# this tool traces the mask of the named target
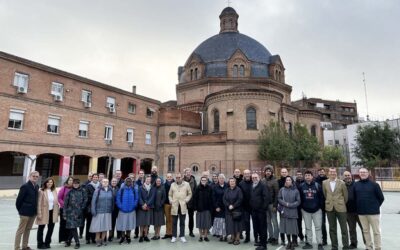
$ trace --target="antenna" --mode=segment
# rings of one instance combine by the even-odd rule
[[[231,1],[229,0],[227,0],[227,4],[229,8],[230,7]]]
[[[368,104],[367,93],[366,82],[365,78],[365,74],[363,71],[362,75],[363,73],[363,81],[364,85],[365,97],[366,104],[367,118],[366,116],[368,122],[369,120],[369,115]]]

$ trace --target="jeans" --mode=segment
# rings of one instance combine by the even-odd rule
[[[277,214],[276,209],[274,213],[273,209],[273,205],[271,203],[268,207],[267,214],[267,223],[269,238],[271,238],[278,239],[279,235],[279,226],[277,218]]]
[[[322,232],[321,228],[322,224],[322,213],[321,209],[314,213],[309,213],[305,211],[302,208],[302,216],[304,220],[306,229],[307,243],[312,244],[313,236],[312,223],[314,223],[315,230],[316,236],[316,240],[317,244],[322,244]]]
[[[179,213],[178,215],[174,215],[172,216],[173,220],[172,236],[176,238],[177,236],[177,226],[178,220],[179,218],[179,222],[180,232],[179,237],[184,237],[185,235],[185,223],[186,215],[184,214]]]

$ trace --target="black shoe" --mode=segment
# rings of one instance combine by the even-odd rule
[[[135,235],[134,238],[135,239],[139,238],[139,236],[137,235]]]
[[[191,237],[195,237],[195,236],[192,231],[191,233],[190,231],[189,236]]]
[[[240,234],[240,239],[243,239],[244,238],[242,234]]]
[[[37,248],[40,249],[47,249],[47,247],[43,244],[38,244]]]
[[[255,249],[258,250],[266,250],[266,248],[267,247],[259,246]]]
[[[341,249],[346,250],[353,249],[355,248],[350,248],[350,246],[345,246]]]
[[[66,241],[64,246],[67,247],[71,246],[71,242],[70,241]]]
[[[292,243],[292,247],[299,247],[298,243],[297,242],[297,241],[293,242]]]
[[[244,243],[246,243],[250,242],[250,238],[245,237],[247,238],[244,240]]]
[[[323,245],[321,244],[318,245],[318,250],[324,250]]]
[[[146,235],[144,238],[145,243],[146,242],[150,242],[150,240]]]
[[[292,243],[290,242],[286,245],[286,249],[289,250],[293,249],[292,248]]]
[[[313,249],[313,246],[311,244],[307,243],[301,248],[304,249]]]
[[[349,249],[357,249],[357,245],[355,244],[350,244]]]
[[[205,236],[204,241],[209,242],[209,238],[207,236],[206,238]]]
[[[113,241],[113,237],[111,236],[109,236],[108,239],[109,242],[112,242]]]
[[[87,239],[86,244],[90,244],[90,240],[88,240]]]
[[[327,245],[327,241],[323,241],[322,245],[325,246]]]
[[[51,248],[50,243],[45,243],[45,247],[48,249],[50,249]]]
[[[254,244],[254,246],[259,247],[261,246],[261,243],[258,242]]]
[[[126,237],[126,240],[129,245],[131,242],[131,238],[130,237]]]
[[[221,236],[219,240],[221,242],[225,241],[224,240],[224,237]]]
[[[120,246],[125,240],[125,237],[121,237],[119,241]]]
[[[75,249],[79,249],[80,247],[80,243],[76,243],[75,247],[73,248]]]
[[[139,239],[139,243],[142,243],[144,241],[144,237],[140,237]]]
[[[272,238],[271,246],[272,245],[274,245],[275,246],[279,244],[278,240],[274,238]]]
[[[203,238],[201,236],[198,241],[201,242],[203,241]]]

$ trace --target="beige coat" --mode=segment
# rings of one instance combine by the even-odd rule
[[[39,192],[38,205],[36,221],[37,226],[38,225],[45,225],[49,224],[49,208],[48,195],[46,190],[42,191],[40,188]],[[55,189],[52,193],[53,193],[54,198],[53,217],[53,223],[57,223],[58,222],[59,208],[57,192]]]
[[[346,208],[346,204],[348,199],[348,193],[347,188],[343,180],[337,179],[336,182],[335,190],[332,192],[329,179],[328,179],[324,181],[323,182],[323,191],[325,198],[325,210],[328,211],[333,211],[333,207],[337,212],[347,212]]]
[[[171,210],[171,215],[178,215],[178,210],[180,204],[182,214],[186,214],[187,212],[187,204],[190,200],[192,196],[192,192],[190,186],[187,182],[183,181],[181,185],[178,185],[176,182],[172,183],[170,188],[169,195],[169,200],[172,207]]]

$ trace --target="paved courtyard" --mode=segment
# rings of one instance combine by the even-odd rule
[[[253,244],[241,244],[235,247],[226,243],[219,242],[213,237],[209,243],[203,242],[197,242],[198,238],[196,233],[196,238],[187,237],[189,243],[183,244],[179,242],[173,244],[166,240],[152,241],[148,243],[139,243],[136,239],[129,245],[119,245],[115,242],[108,245],[107,249],[130,249],[139,247],[144,250],[151,249],[172,249],[176,250],[183,249],[188,250],[204,248],[215,249],[254,249]],[[382,210],[382,219],[383,249],[388,250],[392,250],[399,249],[398,240],[400,229],[400,214],[398,214],[400,210],[400,193],[385,193],[385,201]],[[18,215],[15,208],[15,198],[0,198],[0,249],[9,250],[13,249],[14,236],[18,225]],[[52,249],[66,249],[63,245],[56,243],[58,240],[58,224],[57,224],[54,231]],[[36,250],[36,228],[34,228],[31,233],[30,240],[30,246]],[[99,249],[93,245],[88,245],[82,244],[80,249]],[[358,229],[359,237],[359,249],[365,249],[362,243],[361,233]],[[284,249],[284,247],[278,246],[268,246],[268,249]],[[152,227],[149,233],[153,233]],[[324,249],[330,249],[329,246]]]

